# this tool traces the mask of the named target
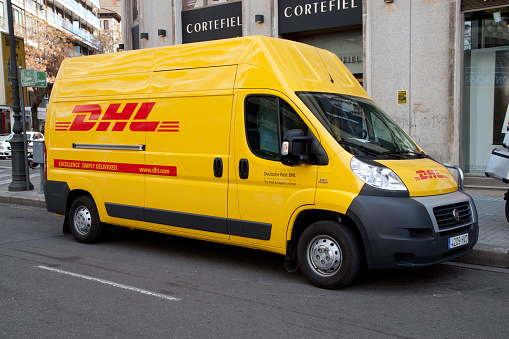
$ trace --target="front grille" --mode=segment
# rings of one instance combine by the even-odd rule
[[[468,201],[449,205],[440,206],[433,208],[433,212],[438,225],[439,230],[444,230],[456,227],[462,225],[470,223],[473,221],[472,212],[470,204]],[[454,214],[455,209],[459,214],[459,218],[457,221]]]
[[[469,226],[465,226],[457,228],[439,232],[440,237],[444,238],[446,237],[450,237],[466,233],[471,229],[471,228],[470,224]]]

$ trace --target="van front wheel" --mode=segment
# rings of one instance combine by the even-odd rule
[[[321,288],[336,289],[343,287],[353,282],[356,278],[360,270],[361,264],[361,255],[359,242],[356,235],[348,228],[344,225],[340,223],[332,221],[319,221],[306,228],[300,237],[297,248],[297,257],[301,270],[307,279],[313,284]]]
[[[100,221],[96,207],[93,199],[87,196],[82,196],[73,201],[69,213],[69,218],[70,228],[74,238],[79,242],[84,243],[92,243],[100,241],[102,239],[104,232],[104,227]]]

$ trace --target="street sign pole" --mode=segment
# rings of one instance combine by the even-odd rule
[[[33,184],[26,180],[26,164],[27,160],[25,156],[26,147],[24,147],[24,141],[25,135],[22,135],[23,127],[21,122],[19,90],[19,84],[17,72],[16,52],[14,31],[13,22],[13,10],[11,0],[7,0],[6,4],[8,17],[9,36],[10,58],[11,65],[10,70],[11,74],[13,98],[14,123],[12,129],[14,133],[13,137],[10,141],[12,154],[12,172],[13,180],[7,189],[10,191],[18,191],[33,190],[34,188]]]
[[[21,104],[22,120],[23,133],[24,137],[23,136],[24,148],[24,158],[28,160],[27,151],[27,143],[26,122],[26,110],[24,98],[24,92],[22,84],[20,84],[20,100]],[[29,185],[30,183],[29,176],[28,161],[29,160],[25,161],[25,167],[26,191],[30,190],[30,186]],[[18,67],[18,74],[21,76],[22,67]]]

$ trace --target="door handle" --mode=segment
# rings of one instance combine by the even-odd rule
[[[223,163],[221,158],[215,158],[214,161],[213,168],[214,176],[218,178],[222,177],[223,171]]]
[[[240,159],[239,164],[239,177],[242,179],[247,179],[249,175],[249,164],[247,159]]]

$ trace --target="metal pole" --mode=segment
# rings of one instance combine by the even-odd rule
[[[7,10],[9,34],[10,60],[11,67],[10,68],[12,92],[13,94],[13,114],[14,121],[12,129],[14,133],[13,137],[10,142],[12,154],[12,174],[13,180],[7,189],[10,191],[18,191],[33,190],[34,188],[31,183],[26,181],[26,162],[27,160],[25,156],[26,147],[24,147],[23,134],[22,136],[23,126],[21,120],[19,94],[19,84],[17,72],[16,52],[13,21],[13,12],[11,0],[7,0],[6,4]]]
[[[27,138],[28,136],[26,132],[26,109],[24,99],[24,94],[23,87],[21,81],[20,82],[20,97],[21,103],[22,123],[23,129],[24,155],[24,159],[28,159],[27,148]],[[30,183],[29,177],[28,160],[27,160],[25,162],[25,169],[26,191],[30,190],[29,182]],[[21,77],[21,71],[22,69],[20,65],[18,68],[18,76]]]

